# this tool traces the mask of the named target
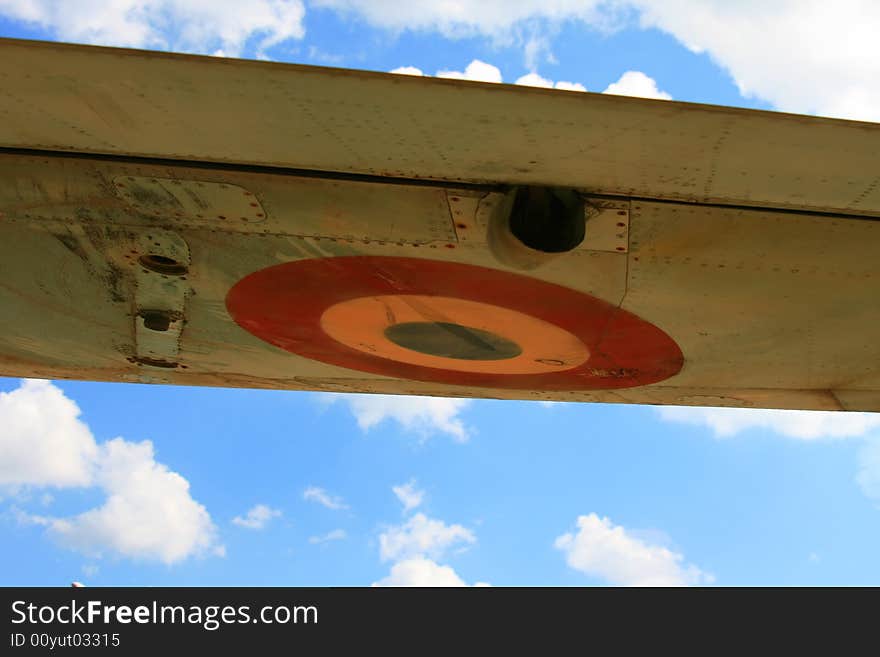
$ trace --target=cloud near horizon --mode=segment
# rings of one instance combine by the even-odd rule
[[[13,494],[24,489],[51,487],[60,490],[76,488],[98,488],[105,496],[105,502],[94,508],[70,517],[54,517],[18,511],[16,515],[21,522],[45,527],[49,536],[63,546],[96,558],[108,555],[173,564],[194,556],[223,555],[226,551],[219,542],[217,530],[206,508],[191,496],[189,481],[156,460],[152,442],[148,440],[137,442],[117,438],[98,444],[87,425],[79,418],[80,408],[50,381],[22,380],[19,388],[0,396],[0,473],[0,487]]]

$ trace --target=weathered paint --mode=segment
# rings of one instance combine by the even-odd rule
[[[622,309],[590,295],[522,275],[482,267],[418,258],[356,256],[312,259],[278,265],[251,274],[231,288],[226,303],[234,321],[254,335],[282,349],[325,363],[397,378],[483,387],[528,390],[581,390],[622,388],[659,382],[679,373],[683,356],[674,342],[660,329]],[[405,350],[380,337],[388,325],[417,321],[444,321],[485,330],[515,341],[524,351],[517,358],[497,361],[458,361],[420,354],[409,358]]]
[[[152,229],[148,232],[141,232],[135,246],[127,255],[129,262],[137,261],[132,270],[134,277],[134,320],[135,326],[133,362],[167,368],[182,366],[179,356],[181,336],[186,316],[186,300],[190,290],[186,278],[191,260],[188,246],[183,238],[174,232],[160,229]]]
[[[743,109],[517,86],[180,54],[0,39],[0,101],[9,110],[0,122],[0,145],[21,148],[124,155],[450,181],[558,185],[618,195],[865,214],[880,213],[880,179],[877,172],[880,129],[874,124]]]
[[[580,93],[179,55],[0,40],[0,373],[5,375],[179,384],[615,402],[880,411],[880,245],[879,125]],[[229,291],[255,273],[323,258],[344,260],[350,257],[420,261],[426,278],[434,266],[480,268],[508,281],[522,279],[522,299],[530,286],[553,285],[654,326],[682,350],[682,370],[645,385],[590,390],[567,385],[451,380],[341,366],[281,349],[240,328],[226,308]],[[512,183],[567,185],[587,196],[587,239],[575,250],[543,259],[527,272],[515,258],[503,265],[487,238]],[[184,270],[165,274],[142,266],[151,254],[179,262]],[[475,277],[458,297],[475,300],[484,286]],[[146,317],[152,310],[168,317],[168,331]],[[527,313],[539,316],[545,299],[537,292]],[[417,290],[423,296],[446,294],[440,283]],[[624,338],[622,348],[639,349],[644,340]],[[327,298],[345,296],[345,288],[327,288]],[[584,340],[592,359],[597,344]],[[500,303],[516,310],[519,299]]]

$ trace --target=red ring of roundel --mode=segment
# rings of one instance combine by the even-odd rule
[[[660,382],[680,372],[684,358],[677,344],[662,330],[633,314],[588,294],[522,275],[473,265],[405,257],[346,256],[302,260],[272,266],[247,275],[232,287],[226,298],[226,307],[236,323],[260,339],[295,354],[329,364],[395,378],[456,385],[525,390],[588,390],[625,388]],[[583,365],[561,372],[516,375],[463,372],[404,363],[358,351],[329,337],[320,327],[320,318],[328,307],[356,297],[408,294],[433,295],[460,298],[504,307],[540,318],[574,334],[586,345],[592,355]]]

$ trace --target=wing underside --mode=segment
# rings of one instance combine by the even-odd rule
[[[243,387],[553,400],[880,411],[880,184],[877,172],[880,130],[876,125],[678,103],[253,62],[6,40],[0,42],[0,73],[4,78],[0,147],[0,374],[11,376]],[[492,233],[516,189],[564,188],[583,203],[584,235],[576,245],[527,263],[508,257]]]

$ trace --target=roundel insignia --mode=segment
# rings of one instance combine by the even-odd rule
[[[332,365],[389,377],[457,385],[529,390],[579,390],[624,388],[659,382],[679,373],[684,359],[676,343],[659,328],[629,312],[590,295],[530,277],[474,265],[401,257],[348,256],[302,260],[269,267],[245,276],[227,293],[226,306],[235,322],[256,337],[295,354]]]

